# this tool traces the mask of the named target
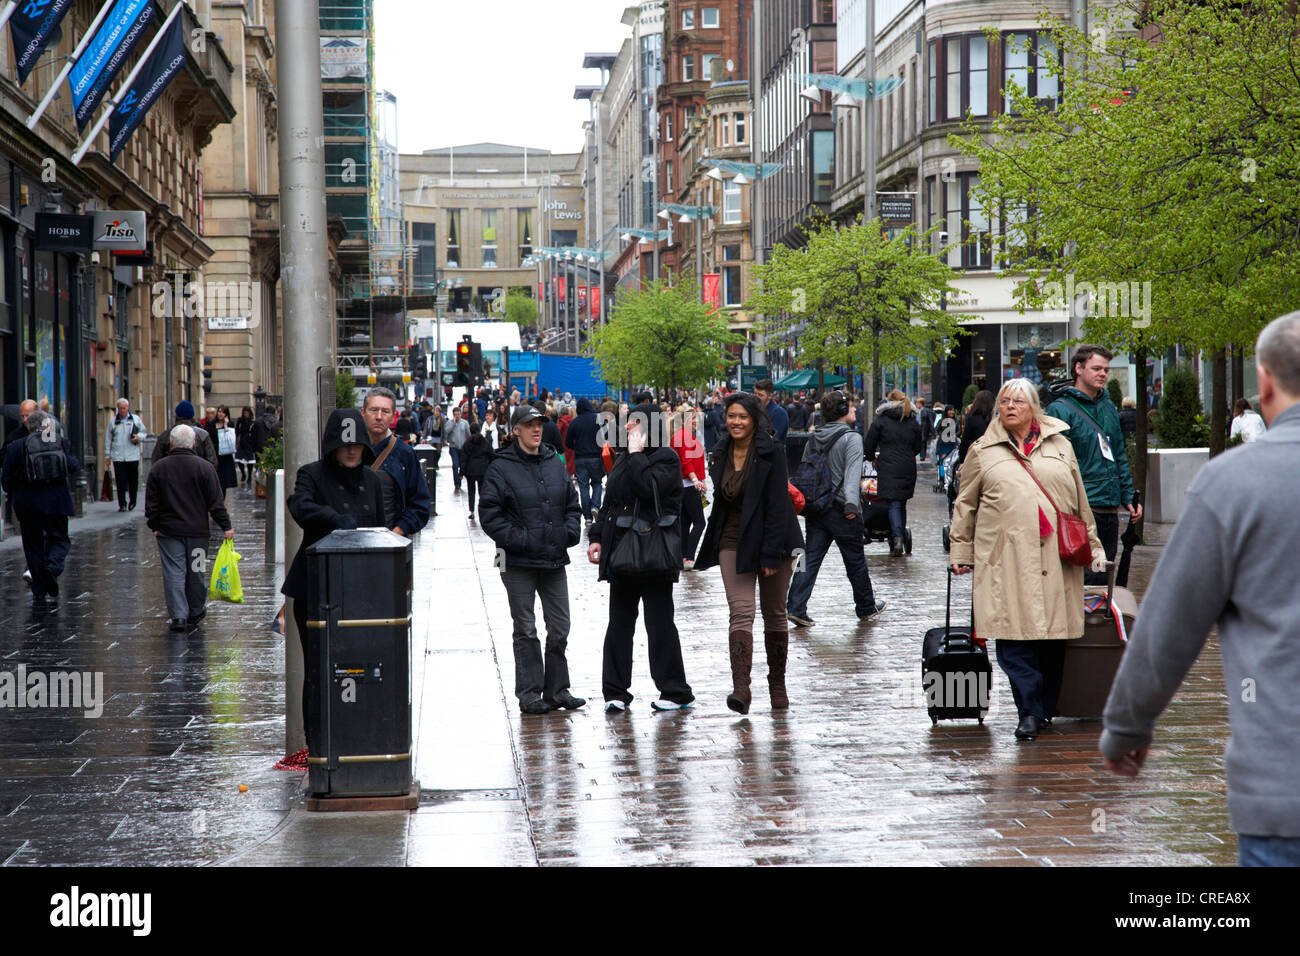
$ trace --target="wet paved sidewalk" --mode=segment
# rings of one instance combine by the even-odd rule
[[[725,601],[717,571],[684,575],[676,591],[677,620],[697,705],[682,713],[653,714],[643,629],[638,628],[632,710],[606,717],[598,694],[608,592],[578,546],[569,571],[573,623],[568,652],[574,692],[591,700],[585,710],[523,719],[514,704],[510,621],[490,542],[467,516],[464,496],[453,496],[444,458],[436,517],[417,543],[413,696],[421,808],[413,813],[311,814],[301,808],[305,774],[272,770],[283,748],[283,643],[267,626],[278,605],[279,575],[263,563],[261,507],[245,489],[233,493],[246,604],[213,606],[199,636],[168,635],[156,549],[138,513],[77,531],[58,612],[35,621],[21,580],[22,552],[0,547],[1,668],[101,670],[107,700],[98,719],[70,711],[0,710],[0,861],[10,864],[654,864],[844,863],[897,864],[1231,864],[1236,845],[1227,823],[1222,757],[1228,722],[1217,645],[1212,641],[1161,724],[1146,770],[1136,781],[1110,776],[1095,753],[1099,724],[1068,721],[1034,743],[1016,743],[1008,688],[997,669],[987,724],[945,722],[932,730],[920,694],[919,637],[943,618],[944,558],[939,536],[946,509],[922,479],[908,513],[916,545],[910,558],[890,559],[882,543],[867,548],[876,592],[890,607],[870,625],[856,622],[838,555],[828,555],[809,609],[818,625],[792,632],[789,714],[773,717],[766,701],[763,656],[756,654],[756,703],[747,718],[729,712]],[[1135,554],[1133,581],[1139,594],[1160,551],[1152,546]],[[965,585],[958,585],[953,616],[964,614]]]

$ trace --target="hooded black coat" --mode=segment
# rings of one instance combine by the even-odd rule
[[[902,406],[900,402],[886,402],[877,408],[876,416],[867,432],[864,442],[864,461],[871,461],[877,454],[878,497],[886,501],[906,501],[913,497],[917,478],[916,457],[923,449],[922,430],[914,414],[902,418]]]
[[[740,518],[740,535],[736,557],[736,571],[741,574],[758,572],[760,567],[779,568],[796,550],[804,548],[804,540],[788,491],[788,474],[785,450],[777,445],[770,435],[755,433],[754,459],[746,488]],[[723,496],[716,491],[721,487],[727,457],[731,455],[732,440],[727,432],[714,449],[715,458],[710,473],[715,492],[713,505],[695,565],[697,572],[717,565],[720,538],[730,510]]]
[[[340,409],[331,413],[322,439],[322,459],[298,468],[294,492],[287,501],[288,511],[303,530],[303,538],[280,592],[295,599],[307,599],[308,593],[306,549],[335,530],[365,527],[391,527],[385,515],[383,484],[381,478],[369,468],[375,457],[369,445],[364,418],[357,409]],[[363,448],[361,464],[355,468],[344,468],[337,463],[333,452],[346,444],[358,444]],[[343,442],[344,421],[353,421],[354,442]]]
[[[589,542],[601,544],[598,580],[609,580],[609,561],[616,546],[629,529],[619,526],[617,519],[624,515],[631,516],[636,509],[641,518],[650,519],[654,514],[654,494],[657,487],[661,514],[680,516],[682,499],[681,461],[676,452],[665,446],[647,447],[643,452],[632,454],[625,450],[617,456],[613,467],[607,478],[602,506],[589,532]],[[673,581],[678,580],[679,570],[675,569],[663,577]]]

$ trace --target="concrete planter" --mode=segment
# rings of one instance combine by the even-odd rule
[[[286,517],[285,500],[285,473],[282,469],[265,476],[267,492],[265,518],[265,554],[267,563],[285,564]]]
[[[1209,448],[1154,449],[1148,453],[1147,495],[1145,511],[1147,520],[1157,523],[1174,523],[1179,517],[1187,490],[1198,472],[1209,460]]]

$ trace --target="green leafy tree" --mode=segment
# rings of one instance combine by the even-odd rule
[[[1264,322],[1300,304],[1300,154],[1294,147],[1300,106],[1294,4],[1287,0],[1172,2],[1154,5],[1121,0],[1111,7],[1093,6],[1086,35],[1062,20],[1044,20],[1064,56],[1060,104],[1052,111],[1012,86],[1013,112],[996,118],[987,131],[973,124],[949,141],[981,162],[979,197],[1002,221],[1008,241],[1002,252],[1007,266],[1027,274],[1019,293],[1025,306],[1070,306],[1062,290],[1091,291],[1083,338],[1136,354],[1138,420],[1146,421],[1145,357],[1179,342],[1212,354],[1213,452],[1221,449],[1226,400],[1226,349],[1251,346]],[[1139,484],[1145,477],[1146,431],[1139,429]]]
[[[336,375],[336,408],[344,409],[357,407],[357,396],[354,377],[350,371],[338,371]]]
[[[761,325],[768,336],[787,340],[797,335],[800,355],[805,360],[821,359],[846,369],[870,368],[873,383],[881,382],[880,365],[900,364],[932,356],[944,343],[965,333],[960,323],[972,317],[945,310],[945,295],[955,295],[950,269],[927,251],[931,234],[916,235],[910,229],[892,240],[883,236],[878,222],[859,222],[844,227],[821,221],[806,229],[807,243],[799,249],[778,245],[767,263],[755,267],[757,290],[746,304],[746,309],[766,316]]]
[[[1122,386],[1117,378],[1112,377],[1107,382],[1106,388],[1110,399],[1117,409],[1122,406],[1123,395]]]
[[[1156,429],[1162,448],[1204,447],[1208,441],[1208,433],[1205,425],[1197,380],[1191,370],[1183,365],[1167,370],[1163,382],[1163,389]]]
[[[537,301],[520,289],[511,289],[504,298],[504,316],[506,321],[512,322],[522,327],[538,327],[539,314]]]
[[[608,322],[594,330],[588,342],[587,353],[594,357],[607,381],[630,382],[675,390],[679,386],[701,385],[716,375],[716,370],[725,360],[727,346],[743,343],[743,337],[730,331],[727,316],[699,301],[699,292],[692,282],[680,281],[671,285],[663,280],[650,282],[644,290],[621,292],[612,308]]]

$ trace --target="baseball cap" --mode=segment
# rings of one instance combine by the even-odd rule
[[[546,418],[541,412],[531,405],[524,404],[515,408],[510,420],[510,428],[513,429],[518,426],[539,419]]]

